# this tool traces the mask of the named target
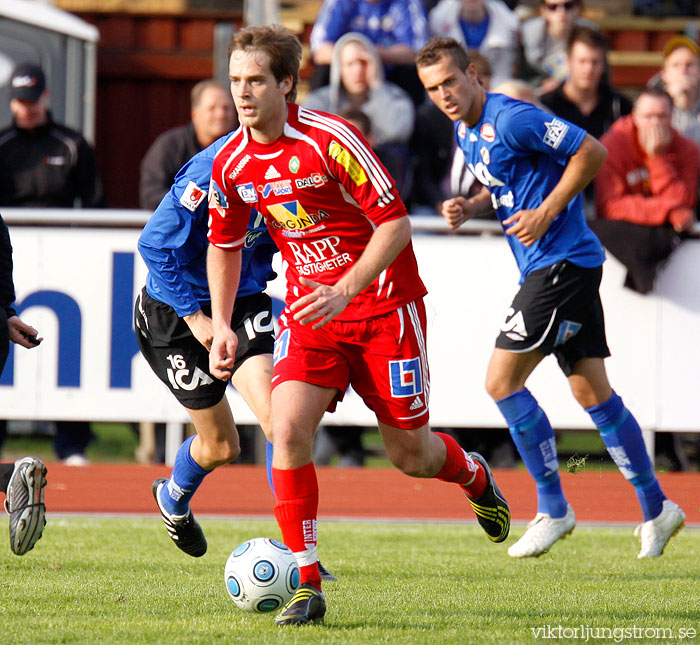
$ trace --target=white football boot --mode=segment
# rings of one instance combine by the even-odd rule
[[[655,518],[639,525],[635,528],[634,535],[639,535],[641,540],[641,549],[637,557],[641,558],[661,556],[668,541],[683,527],[686,516],[682,509],[669,499],[663,501],[661,513]]]
[[[534,519],[530,522],[524,535],[508,549],[508,555],[515,558],[530,557],[538,557],[549,550],[552,545],[558,540],[564,538],[572,532],[576,524],[573,508],[567,504],[567,512],[562,518],[553,518],[547,513],[538,513]]]

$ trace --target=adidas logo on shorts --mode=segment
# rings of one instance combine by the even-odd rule
[[[417,396],[412,403],[409,409],[411,410],[415,410],[422,407],[424,405],[420,397],[421,396]]]

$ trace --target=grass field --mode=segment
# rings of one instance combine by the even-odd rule
[[[500,644],[536,642],[533,628],[590,628],[594,630],[615,629],[665,630],[662,638],[641,638],[624,642],[677,642],[682,630],[700,629],[698,558],[700,530],[685,530],[672,540],[663,558],[637,561],[638,542],[630,529],[577,528],[573,535],[538,560],[514,561],[506,555],[506,545],[491,545],[476,526],[451,524],[321,523],[321,560],[340,580],[324,586],[329,608],[324,624],[300,628],[277,628],[271,615],[245,614],[228,599],[223,582],[223,566],[231,550],[245,539],[263,535],[279,537],[273,521],[202,520],[210,550],[201,560],[187,557],[171,544],[159,519],[92,519],[52,517],[36,549],[20,559],[10,552],[6,539],[0,548],[0,596],[3,613],[0,643],[313,643]],[[517,525],[511,533],[517,538],[525,529]],[[7,535],[7,521],[1,521],[0,532]]]

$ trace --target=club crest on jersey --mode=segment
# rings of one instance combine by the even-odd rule
[[[458,137],[463,139],[465,137],[466,133],[466,125],[465,123],[461,121],[458,126],[457,133]]]
[[[332,141],[329,145],[328,152],[329,156],[340,164],[347,172],[355,184],[359,186],[367,182],[367,176],[364,170],[352,155],[336,141]]]
[[[328,214],[321,210],[316,214],[309,214],[297,200],[279,204],[267,205],[268,211],[274,219],[273,226],[279,228],[289,231],[300,231],[316,225],[323,219],[327,218]]]
[[[194,212],[202,202],[207,195],[207,191],[200,188],[194,182],[189,181],[179,201],[180,201],[181,205],[192,212]]]
[[[486,123],[481,126],[480,132],[480,136],[485,140],[491,144],[495,140],[495,131],[493,127],[490,123]]]
[[[415,397],[423,393],[423,387],[421,366],[419,357],[409,359],[389,361],[391,393],[394,398]]]
[[[238,163],[231,172],[228,177],[232,180],[235,179],[242,170],[247,164],[250,161],[251,157],[249,154],[246,154]]]
[[[485,147],[480,148],[480,154],[484,164],[487,165],[490,163],[490,154],[489,150]]]
[[[300,167],[300,162],[297,156],[292,156],[290,160],[288,165],[289,169],[292,173],[296,173],[299,171]]]
[[[291,180],[287,179],[288,180],[282,180],[270,182],[264,185],[259,185],[258,190],[263,196],[263,198],[267,198],[271,192],[276,196],[287,195],[292,193]]]
[[[574,336],[581,330],[582,326],[581,324],[576,322],[565,320],[560,323],[554,346],[562,345]]]
[[[248,203],[257,202],[257,194],[254,186],[252,182],[244,184],[238,185],[237,184],[236,189],[240,197],[244,202]]]
[[[303,178],[295,179],[295,184],[296,188],[300,189],[307,188],[319,188],[326,184],[328,180],[327,176],[323,174],[317,173],[313,173],[309,176]]]
[[[569,125],[560,119],[554,118],[550,121],[544,123],[547,129],[543,138],[543,142],[554,149],[557,149],[561,143],[569,129]]]
[[[213,179],[210,182],[208,206],[211,208],[215,209],[221,217],[225,217],[228,206],[228,202],[226,196]]]

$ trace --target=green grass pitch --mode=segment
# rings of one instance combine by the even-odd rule
[[[271,615],[242,612],[228,599],[223,580],[223,566],[232,549],[246,539],[259,536],[280,537],[274,521],[202,520],[210,547],[205,557],[195,560],[175,549],[159,519],[97,519],[49,517],[49,524],[34,550],[21,558],[12,554],[6,537],[0,548],[1,643],[170,643],[312,643],[335,644],[361,643],[422,644],[534,643],[538,628],[549,629],[548,635],[573,636],[573,629],[591,628],[588,642],[614,642],[636,627],[640,636],[623,642],[697,642],[700,629],[699,531],[686,529],[672,540],[662,558],[637,561],[638,541],[629,529],[580,528],[539,559],[513,561],[505,550],[525,529],[515,525],[505,546],[491,544],[476,525],[320,522],[321,559],[340,581],[323,585],[329,608],[324,624],[297,628],[278,628]],[[2,521],[0,529],[7,536],[7,521]],[[583,639],[559,639],[565,642],[587,642]],[[612,639],[601,639],[609,629]]]

